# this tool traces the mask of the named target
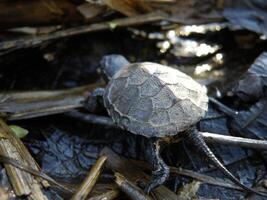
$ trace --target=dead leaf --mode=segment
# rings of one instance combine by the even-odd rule
[[[87,21],[93,19],[103,13],[104,13],[105,9],[105,7],[94,4],[89,3],[85,3],[80,5],[77,7],[77,9],[83,16]]]
[[[267,117],[266,112],[267,100],[266,98],[262,98],[256,103],[251,106],[248,110],[240,111],[237,116],[234,116],[231,124],[231,128],[236,132],[245,137],[248,137],[258,139],[266,139],[267,137],[266,133],[267,127]]]
[[[201,183],[198,181],[192,181],[192,182],[185,185],[180,189],[179,188],[178,195],[178,199],[184,200],[188,200],[197,199],[197,198],[196,194],[199,188]]]
[[[254,62],[248,70],[243,76],[241,80],[239,80],[236,86],[233,90],[234,93],[243,101],[252,101],[259,100],[263,95],[264,97],[264,89],[267,85],[267,67],[266,69],[267,61],[267,52],[263,52]]]
[[[147,13],[151,11],[152,10],[148,3],[147,3],[143,0],[105,0],[105,4],[112,9],[113,9],[127,16],[135,16],[141,14]]]
[[[183,0],[177,0],[175,4],[166,5],[164,8],[160,8],[161,10],[171,14],[171,20],[178,22],[182,24],[200,24],[205,23],[218,22],[222,20],[223,19],[220,2],[218,5],[213,1],[211,0],[200,1],[194,0],[181,1]]]

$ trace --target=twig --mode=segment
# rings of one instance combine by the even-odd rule
[[[267,141],[265,140],[259,140],[246,138],[223,135],[213,133],[205,132],[199,132],[204,138],[206,142],[213,143],[219,143],[233,145],[238,145],[242,147],[248,148],[259,149],[267,149]],[[90,123],[103,125],[112,127],[113,128],[118,128],[113,122],[111,118],[109,117],[100,116],[91,114],[86,114],[75,110],[65,114],[69,116],[76,118],[82,121]]]
[[[242,147],[248,148],[259,149],[267,149],[267,141],[265,140],[260,140],[244,138],[241,137],[229,136],[217,134],[206,132],[198,132],[204,137],[205,141],[206,141],[210,143],[217,143],[233,145],[238,145]]]
[[[76,110],[74,110],[72,111],[64,114],[66,115],[85,122],[95,124],[102,125],[114,128],[118,128],[118,126],[116,126],[110,117],[101,116],[87,113],[86,114],[78,111]]]
[[[214,178],[210,176],[198,173],[191,170],[184,169],[173,167],[170,168],[171,172],[171,173],[184,176],[190,177],[198,180],[207,184],[214,185],[231,189],[239,190],[240,191],[244,191],[244,189],[240,187],[234,185],[224,180],[218,178]],[[264,193],[266,192],[264,191],[258,191]]]
[[[63,30],[52,33],[46,35],[31,37],[21,37],[23,38],[7,41],[1,42],[0,45],[0,50],[5,50],[13,48],[26,48],[36,46],[48,41],[67,37],[93,32],[106,30],[110,29],[114,26],[115,27],[123,27],[128,26],[139,25],[167,19],[167,14],[160,12],[155,12],[157,13],[153,13],[126,18],[113,20],[112,21],[104,22],[99,23],[86,26],[76,27]]]
[[[97,161],[90,171],[88,175],[84,180],[82,184],[80,186],[76,192],[72,197],[71,200],[85,200],[88,195],[91,191],[95,184],[100,174],[101,170],[102,169],[107,158],[106,156],[101,156]]]
[[[217,106],[221,110],[225,113],[232,117],[236,116],[238,113],[238,112],[226,106],[214,98],[213,97],[209,97],[209,101]]]
[[[101,152],[100,154],[103,155],[107,156],[107,167],[114,171],[115,172],[119,172],[123,174],[128,180],[134,183],[136,183],[141,180],[147,181],[151,178],[150,177],[137,167],[130,161],[126,159],[119,156],[106,146]],[[177,195],[170,190],[164,186],[160,186],[154,190],[154,193],[158,200],[177,200]]]
[[[121,190],[125,193],[133,200],[151,200],[151,198],[143,192],[143,191],[130,181],[126,179],[123,175],[117,172],[116,171],[115,176],[116,177],[115,181]]]
[[[73,190],[62,185],[49,176],[44,173],[34,169],[31,167],[24,164],[20,163],[16,160],[15,159],[6,157],[7,156],[0,155],[0,162],[2,162],[6,164],[9,164],[19,169],[29,173],[36,176],[41,177],[43,179],[44,179],[59,189],[63,192],[68,193],[74,193],[74,190]]]
[[[228,188],[232,189],[241,190],[243,189],[233,184],[222,179],[216,178],[214,178],[208,175],[202,174],[201,173],[186,169],[174,167],[170,167],[171,174],[176,175],[186,176],[203,182],[204,183]],[[146,162],[142,161],[132,160],[130,161],[133,162],[139,167],[143,170],[146,171],[151,170],[151,166]]]
[[[180,175],[190,177],[198,180],[208,184],[224,187],[231,189],[239,190],[243,190],[243,189],[239,187],[225,181],[221,179],[211,177],[211,176],[206,175],[195,172],[191,170],[183,169],[179,168],[171,167],[171,173],[178,175]]]

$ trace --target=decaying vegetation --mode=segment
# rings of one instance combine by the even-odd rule
[[[221,199],[256,198],[256,194],[250,194],[224,178],[214,167],[209,165],[187,142],[180,138],[164,148],[161,155],[171,168],[171,177],[167,183],[157,188],[149,195],[142,190],[151,177],[151,165],[147,161],[151,156],[147,138],[129,133],[117,127],[102,106],[93,112],[89,112],[85,103],[90,97],[94,89],[107,84],[107,80],[100,74],[99,63],[104,54],[122,54],[132,62],[150,61],[171,66],[188,74],[208,88],[208,93],[211,98],[207,115],[197,125],[201,135],[224,164],[245,184],[261,192],[266,193],[266,168],[265,164],[267,145],[266,137],[267,125],[266,101],[267,69],[266,39],[267,5],[264,1],[235,1],[211,0],[203,1],[189,0],[185,1],[177,0],[47,0],[9,1],[5,0],[0,2],[0,80],[1,84],[0,101],[0,159],[1,163],[0,199],[30,199],[34,200],[69,199],[111,200],[116,199],[152,199],[165,200],[188,199]]]

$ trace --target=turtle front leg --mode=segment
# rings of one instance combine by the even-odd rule
[[[149,182],[145,189],[146,194],[147,193],[150,193],[153,189],[161,185],[167,180],[169,176],[170,170],[168,166],[163,160],[161,157],[160,152],[160,139],[152,139],[152,141],[150,142],[152,150],[152,161],[153,167],[152,178]]]
[[[91,112],[92,112],[96,111],[99,106],[99,104],[102,104],[103,106],[103,96],[105,92],[105,89],[103,88],[96,88],[91,94],[85,101],[84,106],[85,104],[85,108]]]

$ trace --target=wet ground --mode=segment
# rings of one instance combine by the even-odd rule
[[[39,48],[26,49],[18,50],[0,57],[1,70],[0,77],[0,90],[37,90],[70,88],[99,81],[101,76],[98,69],[100,60],[104,55],[113,53],[125,55],[131,62],[142,61],[150,61],[170,65],[192,76],[197,80],[208,87],[210,96],[223,97],[222,101],[233,108],[240,109],[242,104],[238,98],[233,94],[232,89],[253,62],[267,47],[267,41],[259,35],[248,31],[238,30],[225,24],[212,24],[208,26],[165,27],[161,30],[151,27],[129,28],[125,30],[116,30],[74,37],[46,44]],[[49,174],[56,179],[71,184],[79,183],[90,167],[95,161],[104,146],[108,146],[120,155],[144,161],[150,155],[147,146],[147,139],[121,131],[97,125],[87,124],[61,114],[52,116],[13,122],[30,131],[29,135],[23,140],[35,157],[45,173]],[[213,149],[216,154],[233,173],[244,183],[248,185],[254,184],[266,174],[265,164],[262,159],[262,155],[254,151],[231,146],[213,145]],[[163,152],[163,157],[169,165],[188,169],[209,174],[215,177],[225,178],[219,171],[210,168],[206,161],[194,151],[186,142],[168,146]],[[244,193],[202,183],[197,194],[204,198],[235,199],[244,197]],[[228,116],[203,120],[198,126],[200,130],[222,134],[226,134],[232,131],[231,120]],[[166,184],[171,190],[175,191],[192,180],[185,177],[173,177]],[[106,170],[101,177],[102,182],[111,181],[112,177]],[[208,115],[222,115],[215,107],[210,106]],[[101,114],[106,115],[105,110]]]

